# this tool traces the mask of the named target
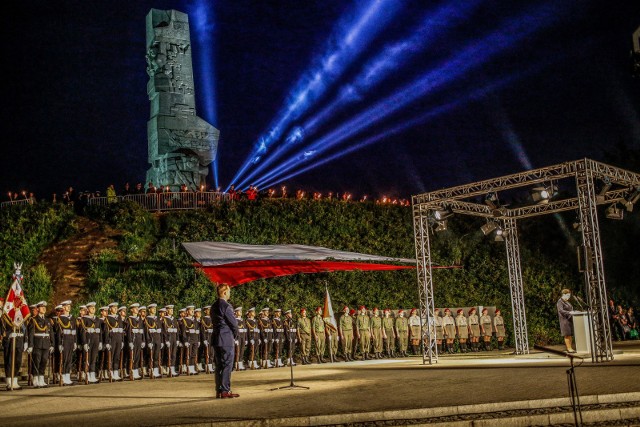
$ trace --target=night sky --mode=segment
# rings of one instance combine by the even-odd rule
[[[375,136],[378,141],[286,181],[288,188],[406,197],[422,192],[586,157],[602,160],[618,142],[640,150],[640,79],[631,78],[630,55],[633,31],[640,25],[640,1],[474,2],[453,2],[451,19],[434,20],[432,25],[447,28],[423,46],[402,44],[406,58],[385,64],[387,74],[329,117],[314,135],[309,135],[302,144],[316,141],[380,104],[378,117],[335,148],[320,155],[319,160]],[[293,88],[327,52],[336,49],[336,27],[372,1],[318,0],[265,1],[223,0],[212,2],[153,1],[62,1],[15,2],[5,18],[2,160],[0,187],[2,192],[28,190],[47,200],[71,186],[80,191],[105,191],[108,184],[143,183],[148,166],[146,125],[149,115],[145,53],[145,18],[150,9],[176,9],[190,15],[198,115],[212,122],[222,133],[218,152],[219,184],[226,188],[253,148],[291,98]],[[445,6],[447,2],[393,0],[399,9],[376,14],[371,22],[379,22],[380,29],[327,88],[323,96],[290,125],[289,130],[314,116],[360,75],[364,65],[391,46],[415,39],[415,28],[429,12]],[[202,61],[192,13],[204,2],[210,22],[211,57]],[[446,82],[399,107],[391,96],[423,77]],[[204,93],[204,80],[213,76],[214,90]],[[502,28],[501,36],[482,44],[488,34]],[[415,121],[404,129],[393,133],[393,128],[411,119]],[[206,111],[206,98],[213,98],[214,111]]]

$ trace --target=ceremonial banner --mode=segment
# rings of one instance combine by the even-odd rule
[[[326,288],[326,292],[325,296],[323,312],[323,318],[326,324],[332,329],[337,331],[338,328],[334,313],[328,288]]]
[[[4,316],[5,316],[12,322],[15,327],[20,327],[30,315],[30,311],[21,285],[23,278],[21,271],[22,264],[13,264],[16,270],[12,278],[12,284],[6,297],[3,309]]]

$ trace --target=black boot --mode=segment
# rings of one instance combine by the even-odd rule
[[[503,343],[504,342],[500,341],[498,343],[498,350],[503,350],[504,348]]]
[[[485,350],[487,351],[491,351],[490,343],[489,342],[485,342]]]

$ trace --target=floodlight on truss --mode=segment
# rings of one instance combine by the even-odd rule
[[[442,220],[444,221],[438,221],[435,230],[436,232],[445,231],[447,230],[447,220]]]
[[[606,176],[602,178],[602,186],[599,191],[596,195],[596,199],[598,203],[601,203],[605,201],[605,197],[606,193],[610,190],[613,184],[612,183],[610,178]]]
[[[611,219],[618,220],[622,220],[624,216],[624,211],[619,207],[617,203],[614,203],[608,207],[605,212],[606,216],[606,218]]]
[[[453,215],[453,211],[449,208],[445,208],[434,210],[433,215],[436,221],[443,221]]]
[[[624,204],[628,212],[632,212],[634,204],[640,199],[640,185],[639,187],[635,187],[630,193],[628,197],[625,199]]]
[[[557,187],[553,184],[548,185],[531,188],[531,196],[533,201],[538,204],[544,204],[549,203],[550,199],[554,197],[557,193]]]
[[[507,233],[501,226],[498,226],[495,231],[495,234],[494,241],[498,242],[502,242],[504,241],[504,237],[508,234]]]
[[[489,234],[498,228],[498,224],[494,221],[492,220],[488,220],[487,223],[482,226],[481,225],[481,230],[485,236]]]

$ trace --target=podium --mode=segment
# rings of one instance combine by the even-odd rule
[[[592,315],[587,311],[573,311],[572,315],[574,330],[576,353],[591,353],[591,341],[592,334],[590,316]]]

